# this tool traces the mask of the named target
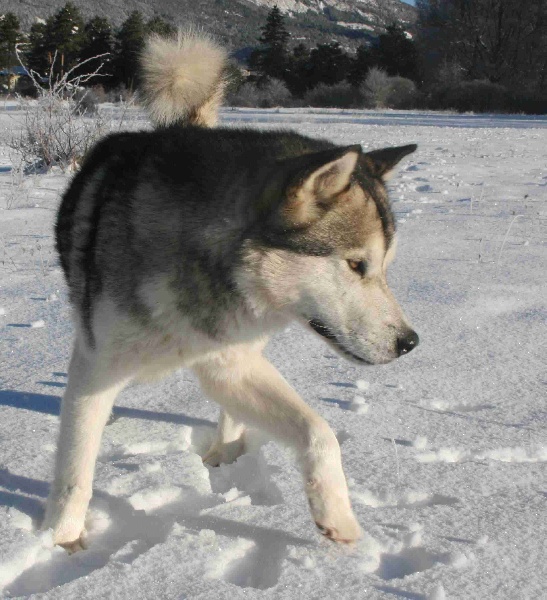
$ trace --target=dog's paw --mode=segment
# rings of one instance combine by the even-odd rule
[[[71,553],[86,548],[85,537],[86,537],[85,518],[91,493],[74,486],[53,493],[48,499],[44,518],[41,528],[43,530],[52,530],[53,543],[63,547]]]
[[[212,467],[218,467],[223,462],[221,453],[215,449],[210,449],[202,458],[203,463]]]
[[[77,539],[69,542],[67,541],[63,542],[59,541],[56,541],[55,544],[63,548],[70,554],[84,550],[88,547],[86,539],[85,531],[80,534],[80,535]]]
[[[234,462],[242,455],[246,452],[244,441],[241,438],[232,442],[224,444],[214,444],[202,458],[203,463],[213,467],[217,467],[221,464],[230,464]]]
[[[87,549],[87,532],[82,526],[78,526],[74,523],[61,522],[53,523],[49,520],[42,524],[42,530],[52,529],[52,540],[55,545],[62,547],[70,554],[82,550]]]
[[[43,525],[42,530],[53,529],[52,539],[54,544],[63,548],[70,554],[87,549],[87,532],[85,528],[65,526],[49,527]]]
[[[362,537],[362,531],[354,515],[351,512],[343,516],[340,516],[336,519],[332,519],[322,522],[316,521],[316,525],[322,534],[329,539],[335,542],[348,544],[352,544]]]
[[[311,513],[316,525],[322,534],[329,539],[341,543],[352,543],[361,538],[362,532],[358,522],[354,515],[348,498],[338,489],[329,488],[314,481],[309,481],[306,488]]]

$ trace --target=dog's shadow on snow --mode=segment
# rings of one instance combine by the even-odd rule
[[[5,406],[33,411],[56,416],[60,416],[60,409],[61,399],[59,396],[13,390],[0,390],[0,406]],[[192,426],[216,427],[216,424],[209,420],[205,419],[192,417],[181,413],[171,413],[161,412],[118,406],[114,406],[111,421],[123,417],[156,421]]]
[[[62,552],[53,553],[50,560],[36,563],[25,570],[7,586],[11,595],[19,596],[46,592],[56,587],[86,576],[103,567],[114,557],[119,562],[130,564],[139,556],[156,545],[166,541],[175,523],[181,523],[190,535],[198,535],[201,530],[211,530],[220,535],[236,539],[245,538],[255,543],[243,561],[238,560],[230,564],[221,578],[240,586],[266,589],[277,584],[283,562],[288,555],[288,546],[312,546],[313,540],[297,537],[288,532],[240,522],[204,513],[203,510],[216,504],[215,498],[201,496],[194,490],[185,487],[185,499],[167,505],[152,515],[136,509],[126,500],[95,489],[91,507],[98,505],[107,511],[112,524],[104,531],[90,533],[89,549],[72,555]],[[5,469],[0,470],[0,506],[12,507],[31,517],[35,532],[39,527],[43,517],[45,501],[50,487],[46,482],[17,475]]]
[[[226,570],[219,577],[230,583],[243,587],[266,589],[276,585],[280,575],[283,561],[288,557],[289,546],[310,546],[313,540],[297,537],[288,532],[245,523],[201,512],[218,504],[218,498],[199,495],[194,489],[185,487],[182,500],[168,504],[151,514],[136,509],[126,500],[95,489],[91,506],[107,511],[111,524],[105,531],[93,532],[92,526],[89,541],[89,549],[71,556],[63,552],[54,552],[49,560],[34,564],[22,572],[7,586],[11,595],[19,596],[46,592],[56,587],[86,576],[103,567],[114,557],[116,561],[130,564],[141,554],[166,541],[175,523],[180,523],[193,535],[204,529],[211,530],[222,536],[235,539],[246,538],[254,543],[243,557],[229,561]],[[34,532],[38,531],[43,518],[45,499],[49,492],[49,483],[14,474],[6,469],[0,469],[0,507],[11,507],[31,517]],[[59,396],[12,390],[0,390],[0,405],[56,416],[60,414],[61,400]],[[166,413],[115,406],[113,410],[113,418],[128,417],[173,423],[211,430],[216,425],[209,420],[191,417],[183,414]]]

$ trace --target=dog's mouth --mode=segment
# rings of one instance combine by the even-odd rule
[[[344,346],[333,332],[319,319],[310,319],[308,322],[314,331],[326,339],[339,351],[345,356],[362,364],[370,364],[368,361],[350,351]]]

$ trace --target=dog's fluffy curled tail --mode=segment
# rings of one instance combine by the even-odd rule
[[[147,108],[153,122],[158,126],[166,126],[176,123],[183,123],[210,127],[216,124],[226,85],[227,52],[206,34],[189,31],[181,32],[177,36],[168,39],[157,36],[153,36],[148,39],[140,59],[142,75],[140,94],[141,99]]]

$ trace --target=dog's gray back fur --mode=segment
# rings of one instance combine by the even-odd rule
[[[138,289],[141,282],[162,275],[169,276],[181,312],[192,320],[195,327],[214,335],[221,315],[240,301],[232,276],[243,244],[251,239],[275,246],[287,246],[286,236],[266,226],[272,206],[264,205],[264,187],[283,160],[331,148],[332,144],[307,138],[288,132],[262,133],[248,130],[210,129],[188,126],[175,126],[150,132],[116,134],[105,138],[90,154],[61,202],[56,228],[56,242],[69,288],[71,302],[80,312],[88,335],[92,341],[91,320],[95,301],[103,293],[114,299],[120,310],[144,321],[149,319],[149,309],[139,302]],[[329,248],[298,247],[299,252],[326,253]]]
[[[412,145],[363,154],[359,146],[343,147],[285,131],[261,132],[247,129],[207,128],[216,119],[214,109],[222,92],[224,54],[208,40],[190,35],[168,43],[155,38],[144,53],[143,65],[148,68],[144,95],[158,122],[171,123],[152,131],[112,134],[99,143],[88,156],[62,200],[56,226],[56,241],[78,323],[91,347],[95,345],[94,324],[99,299],[113,302],[119,315],[130,318],[145,331],[159,324],[153,318],[158,295],[146,296],[145,287],[161,283],[168,290],[170,310],[211,339],[223,339],[227,322],[247,304],[237,280],[246,269],[242,254],[251,247],[263,252],[282,249],[297,255],[324,257],[354,258],[352,252],[362,253],[374,230],[383,236],[381,255],[376,259],[378,270],[393,238],[395,226],[382,178],[404,156],[416,149]],[[333,330],[347,338],[363,319],[353,310],[351,327],[334,315],[336,322],[325,325],[320,305],[323,292],[318,288],[311,293],[318,298],[288,315],[315,323],[314,329],[332,341],[337,338]],[[203,77],[203,85],[191,85],[193,73],[200,73],[198,55],[207,56],[205,65],[217,65],[211,77]],[[394,301],[383,293],[385,302],[393,307],[391,324],[402,331],[406,326]],[[154,64],[162,65],[161,76],[151,73]],[[338,284],[330,266],[331,290]],[[355,288],[343,265],[344,281]],[[184,59],[198,62],[185,67]],[[263,283],[255,281],[253,294]],[[358,293],[352,302],[358,307]]]

